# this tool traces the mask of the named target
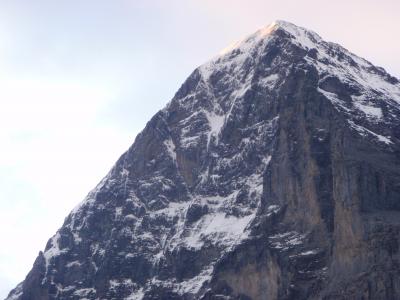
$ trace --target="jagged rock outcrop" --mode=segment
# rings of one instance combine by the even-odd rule
[[[336,44],[325,42],[316,33],[279,20],[231,47],[192,73],[169,104],[152,118],[127,152],[123,154],[106,177],[65,220],[64,224],[40,253],[26,279],[11,292],[8,299],[384,299],[400,299],[399,237],[400,233],[400,82],[384,71]]]

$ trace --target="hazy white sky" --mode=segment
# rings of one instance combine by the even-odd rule
[[[150,117],[166,104],[183,81],[195,67],[212,57],[230,43],[277,19],[283,19],[314,30],[327,40],[338,42],[353,52],[384,68],[398,78],[400,74],[400,40],[397,35],[400,28],[400,0],[297,1],[225,0],[148,0],[67,0],[0,0],[0,229],[0,299],[29,272],[38,251],[43,249],[48,238],[53,235],[69,212],[106,173],[122,152],[126,150]]]

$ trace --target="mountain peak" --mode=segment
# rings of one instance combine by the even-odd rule
[[[69,216],[38,257],[26,280],[10,293],[9,299],[132,299],[143,300],[166,299],[346,299],[400,299],[400,270],[398,266],[400,237],[400,159],[400,84],[387,73],[337,45],[323,41],[317,34],[284,21],[277,21],[246,38],[222,54],[196,69],[188,78],[165,109],[155,115],[103,180]]]
[[[240,40],[233,43],[227,47],[220,51],[219,56],[225,55],[235,50],[239,50],[244,47],[248,48],[252,46],[256,45],[261,41],[268,37],[272,36],[278,30],[282,30],[289,34],[289,35],[301,45],[307,48],[313,47],[313,44],[321,40],[321,38],[319,35],[312,31],[283,20],[277,20],[275,21]]]
[[[271,83],[272,76],[277,80],[286,77],[288,68],[297,67],[311,69],[319,74],[319,90],[345,113],[356,113],[361,112],[366,118],[367,122],[386,122],[378,107],[385,103],[390,107],[397,106],[400,102],[400,84],[398,80],[390,75],[382,68],[376,67],[366,60],[357,56],[338,44],[325,41],[315,32],[282,20],[278,20],[258,30],[252,34],[226,48],[217,56],[198,68],[204,81],[208,82],[212,77],[224,71],[227,76],[226,80],[237,82],[237,86],[241,86],[241,91],[245,91],[251,88],[251,83],[249,79],[260,66],[263,61],[270,61],[270,65],[266,66],[269,75],[274,72],[266,81]],[[350,97],[351,101],[347,101],[341,96],[332,92],[332,88],[325,87],[332,77],[336,77],[341,84],[357,92]],[[391,115],[387,114],[388,120],[392,120]]]
[[[272,22],[272,23],[266,26],[267,27],[273,26],[276,28],[280,28],[288,31],[293,30],[299,30],[303,31],[312,32],[313,34],[317,34],[311,30],[308,29],[301,26],[299,26],[291,22],[285,20],[281,20],[279,19]]]
[[[292,31],[300,31],[298,30],[305,31],[311,31],[305,28],[284,20],[279,20],[279,19],[274,21],[268,25],[263,28],[273,27],[275,30],[279,28],[285,30],[289,32]]]

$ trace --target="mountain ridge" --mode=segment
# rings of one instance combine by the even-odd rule
[[[248,37],[234,47],[197,68],[183,84],[170,102],[150,120],[127,152],[123,154],[108,174],[71,213],[40,254],[25,281],[12,291],[7,299],[262,299],[341,299],[345,298],[390,299],[400,295],[398,259],[400,176],[400,85],[397,79],[338,45],[325,42],[315,33],[287,22],[278,21]]]

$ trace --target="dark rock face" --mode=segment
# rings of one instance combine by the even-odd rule
[[[124,153],[106,177],[66,219],[64,224],[39,255],[26,279],[11,292],[8,299],[384,299],[400,299],[400,85],[397,79],[339,46],[322,40],[317,34],[284,22],[277,22],[257,32],[220,56],[195,70],[167,106],[153,117],[128,151]]]

